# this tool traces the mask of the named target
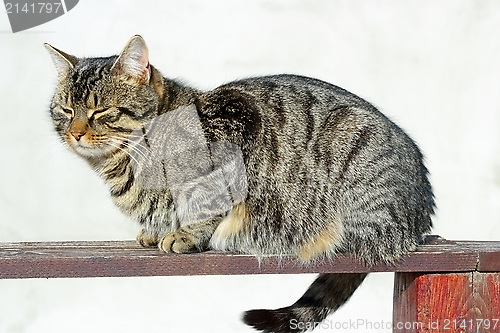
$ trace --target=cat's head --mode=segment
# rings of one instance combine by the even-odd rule
[[[122,149],[126,149],[127,139],[130,133],[148,120],[157,115],[158,106],[163,93],[163,82],[160,73],[149,64],[147,47],[141,36],[135,36],[130,39],[121,53],[117,56],[97,58],[78,58],[61,51],[45,43],[58,72],[58,84],[50,107],[52,119],[57,132],[73,151],[84,157],[91,158],[102,158]]]

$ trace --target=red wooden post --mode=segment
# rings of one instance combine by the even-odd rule
[[[484,320],[482,327],[477,326],[477,332],[500,332],[500,272],[490,273],[474,272],[473,277],[475,302],[477,305],[477,310],[476,314],[477,324],[479,324],[479,320]],[[490,328],[485,327],[487,323],[486,319],[489,319],[491,323]]]
[[[500,273],[486,273],[474,271],[473,272],[428,274],[424,273],[395,273],[393,313],[393,332],[416,333],[461,332],[476,332],[480,333],[495,332],[500,332]]]

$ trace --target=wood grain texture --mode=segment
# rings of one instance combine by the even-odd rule
[[[500,252],[500,242],[468,242],[464,243],[445,240],[436,236],[429,236],[425,244],[395,265],[377,265],[370,267],[365,266],[350,256],[340,255],[332,259],[305,266],[298,263],[290,258],[279,258],[271,256],[258,261],[255,257],[248,255],[208,252],[184,255],[163,253],[155,248],[143,248],[130,241],[70,242],[34,242],[0,243],[0,278],[41,278],[148,276],[199,275],[283,274],[316,273],[385,272],[462,272],[475,271],[479,266],[487,269],[495,268],[496,263],[489,261],[482,266],[480,260],[483,246],[486,250],[486,254],[496,254]]]
[[[474,311],[476,326],[475,332],[487,333],[500,332],[500,273],[487,273],[473,272],[473,283],[474,287],[473,294],[475,307]]]
[[[499,306],[500,284],[500,273],[485,273],[473,271],[475,272],[426,274],[420,273],[396,273],[394,288],[393,316],[394,332],[414,333],[463,332],[476,332],[480,333],[495,332],[500,332],[500,310]]]

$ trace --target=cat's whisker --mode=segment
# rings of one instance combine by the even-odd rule
[[[132,153],[134,153],[138,155],[144,160],[148,159],[148,154],[147,154],[142,150],[141,149],[131,145],[125,142],[124,141],[123,145],[128,148],[131,152]]]
[[[145,152],[150,148],[145,147],[142,145],[136,144],[138,145],[132,145],[130,142],[126,141],[122,141],[114,137],[110,137],[110,140],[113,140],[114,143],[120,144],[126,147],[133,152],[141,156],[142,158],[146,159],[149,157],[148,156]],[[140,149],[140,148],[144,148],[142,149],[144,150]],[[139,148],[137,146],[141,147]],[[130,151],[129,154],[130,156]]]
[[[139,147],[145,150],[150,150],[151,148],[146,145],[134,141],[130,141],[129,138],[122,137],[114,135],[109,137],[122,142],[124,143],[122,144],[127,144],[127,147]]]
[[[139,163],[136,158],[132,156],[129,152],[125,150],[118,145],[113,144],[114,143],[107,142],[105,143],[107,144],[122,151],[128,155],[138,166],[139,164]]]
[[[127,151],[123,149],[120,150],[125,151],[126,151],[129,156],[135,161],[136,165],[144,164],[145,162],[146,161],[150,159],[150,156],[146,153],[140,149],[136,148],[138,147],[131,146],[127,143],[129,142],[116,141],[116,139],[111,138],[111,140],[115,140],[113,142],[118,145],[125,146],[130,151]],[[141,163],[139,161],[140,159]]]
[[[131,134],[121,136],[117,135],[113,135],[116,137],[119,137],[126,140],[135,139],[137,139],[142,140],[146,142],[150,142],[155,143],[160,142],[162,141],[148,136],[145,136],[141,134],[135,134],[129,133]]]
[[[58,152],[67,150],[68,146],[68,145],[65,141],[59,140],[50,140],[48,144],[42,147],[44,148],[38,152],[37,157],[39,157],[45,155],[50,155],[55,152]]]

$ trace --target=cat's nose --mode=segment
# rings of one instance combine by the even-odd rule
[[[80,141],[81,138],[85,135],[87,131],[88,125],[86,122],[79,119],[75,119],[71,125],[69,130],[70,134],[74,137],[76,141]]]
[[[71,131],[71,135],[77,140],[75,141],[79,141],[81,138],[82,137],[86,134],[86,132],[85,130],[77,129],[79,130],[75,130]]]

